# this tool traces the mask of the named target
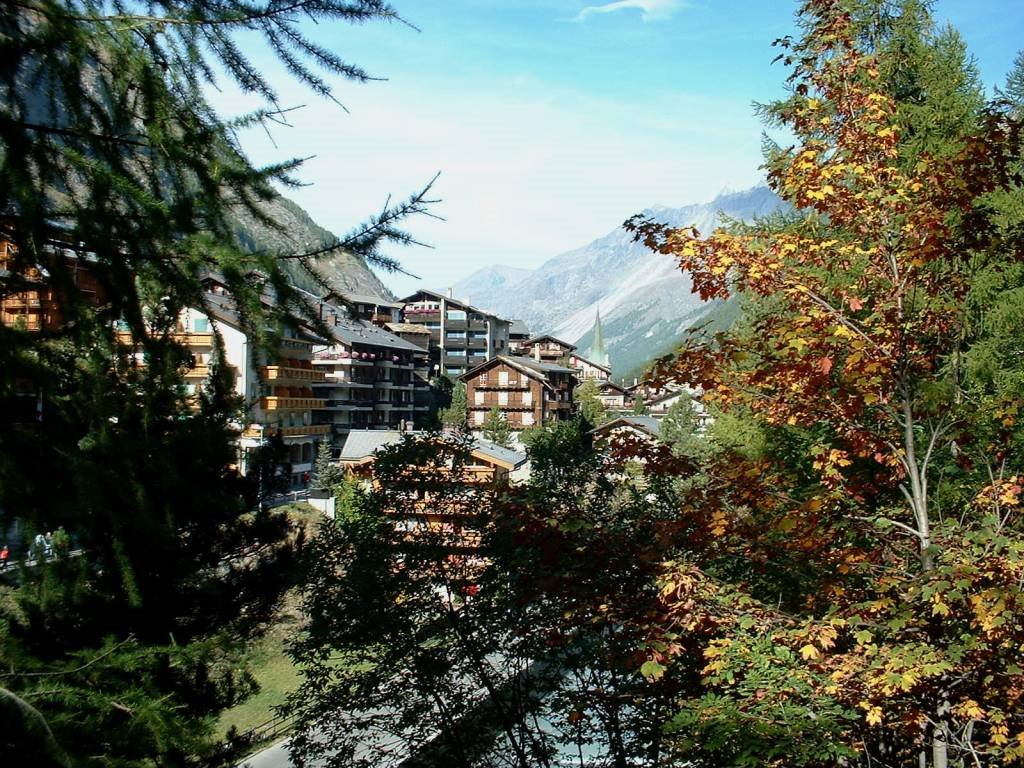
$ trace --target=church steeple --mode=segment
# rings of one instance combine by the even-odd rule
[[[589,360],[599,365],[610,368],[610,360],[604,342],[599,308],[598,307],[593,332],[592,343],[587,356]]]

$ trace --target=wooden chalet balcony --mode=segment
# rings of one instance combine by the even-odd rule
[[[326,372],[309,369],[281,366],[266,366],[260,369],[260,378],[266,381],[278,383],[287,381],[296,382],[321,382],[326,380]]]
[[[199,364],[185,372],[184,377],[188,379],[203,378],[208,378],[210,370],[208,365],[204,364]]]
[[[6,309],[29,309],[40,308],[42,304],[41,300],[37,297],[31,297],[15,294],[3,299],[3,304]]]
[[[522,401],[510,400],[504,403],[499,402],[496,398],[484,398],[483,402],[473,402],[470,406],[470,410],[479,410],[497,408],[500,410],[533,410],[537,401],[524,402]]]
[[[304,410],[321,409],[325,407],[326,403],[326,399],[303,397],[280,397],[273,396],[261,398],[260,403],[261,408],[268,411],[275,410]]]
[[[512,382],[500,383],[496,381],[488,381],[478,379],[475,383],[475,388],[481,390],[530,390],[530,383],[516,382]]]
[[[267,438],[279,434],[283,437],[322,436],[330,433],[331,425],[303,425],[286,427],[251,425],[242,432],[242,437],[254,439]]]
[[[176,342],[191,347],[212,347],[214,336],[213,332],[177,331],[171,334],[171,338]],[[116,334],[118,341],[125,344],[129,344],[133,343],[132,333],[129,331],[118,331]]]

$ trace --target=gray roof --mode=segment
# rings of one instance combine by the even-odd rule
[[[341,295],[349,302],[361,304],[370,304],[374,305],[400,309],[404,307],[404,303],[369,295],[363,295],[345,293]]]
[[[554,342],[571,350],[575,350],[576,346],[549,334],[543,334],[527,339],[525,343],[530,344],[539,342],[546,339]]]
[[[641,415],[625,415],[614,419],[604,424],[592,431],[592,433],[599,432],[607,432],[617,426],[632,426],[648,433],[655,437],[660,438],[661,432],[661,422],[651,416]]]
[[[571,352],[569,357],[574,357],[591,366],[602,369],[610,374],[611,372],[611,367],[599,364],[575,352]]]
[[[524,320],[516,319],[510,321],[511,323],[509,334],[514,335],[528,337],[530,336],[530,332]]]
[[[470,378],[477,372],[497,361],[505,362],[523,372],[546,380],[548,372],[567,373],[575,376],[576,370],[555,364],[536,360],[531,357],[499,355],[487,360],[458,377],[462,381]]]
[[[425,352],[423,348],[403,339],[391,332],[365,321],[338,316],[338,325],[327,324],[336,340],[349,344],[360,344],[418,352]]]
[[[374,455],[380,448],[399,443],[404,435],[418,435],[423,433],[415,432],[402,432],[391,430],[353,430],[348,433],[339,457],[343,461],[358,461]],[[527,460],[527,455],[482,439],[475,439],[471,449],[516,468]]]
[[[387,329],[394,333],[408,333],[422,335],[430,335],[432,332],[421,324],[415,323],[389,323],[384,324]]]
[[[473,449],[495,459],[511,465],[514,469],[519,466],[527,460],[526,454],[509,448],[504,447],[483,439],[478,438],[474,440]]]
[[[402,439],[403,433],[389,430],[352,430],[348,434],[340,453],[340,460],[345,461],[357,461],[373,455],[382,447],[398,443]]]

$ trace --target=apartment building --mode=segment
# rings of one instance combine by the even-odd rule
[[[424,326],[431,334],[430,343],[432,362],[438,372],[450,376],[459,376],[497,355],[508,354],[510,322],[493,314],[454,299],[450,296],[425,290],[421,290],[404,299],[404,323]]]
[[[492,409],[497,408],[512,428],[518,430],[553,420],[567,420],[573,415],[573,391],[576,385],[576,374],[571,368],[538,359],[539,349],[533,358],[500,355],[465,373],[459,378],[466,384],[469,422],[472,428],[479,429]]]
[[[351,294],[344,294],[344,298],[352,315],[357,319],[364,320],[379,326],[383,326],[388,323],[397,323],[401,321],[401,314],[404,304],[400,302],[392,302],[374,296]]]
[[[352,430],[412,430],[422,421],[429,407],[422,394],[429,386],[429,359],[428,350],[366,320],[352,317],[346,309],[321,303],[321,316],[332,336],[327,343],[316,346],[313,356],[313,367],[324,376],[314,386],[324,403],[317,411],[316,420],[329,428],[333,447],[339,450]]]

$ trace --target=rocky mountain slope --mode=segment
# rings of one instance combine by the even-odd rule
[[[549,333],[576,344],[585,352],[589,345],[596,312],[600,309],[606,343],[616,376],[624,375],[672,349],[685,330],[703,319],[714,306],[691,293],[690,277],[679,271],[673,258],[654,253],[634,242],[631,235],[620,227],[585,246],[554,257],[527,274],[504,280],[512,268],[500,266],[480,270],[454,286],[455,296],[464,298],[468,292],[473,303],[508,318],[522,318],[533,333]],[[696,226],[702,233],[710,233],[725,218],[747,221],[771,213],[784,203],[764,185],[742,191],[723,193],[710,202],[675,208],[658,206],[642,212],[652,218],[674,226]]]
[[[329,231],[320,226],[299,205],[284,197],[278,197],[262,206],[264,211],[283,228],[278,230],[260,221],[246,211],[240,209],[234,214],[236,234],[243,246],[250,249],[277,252],[290,252],[314,248],[336,239]],[[320,258],[317,263],[321,272],[337,290],[348,293],[375,296],[385,299],[393,299],[392,295],[361,258],[339,249]],[[314,281],[294,262],[285,262],[285,270],[295,285],[318,294],[322,293]]]

